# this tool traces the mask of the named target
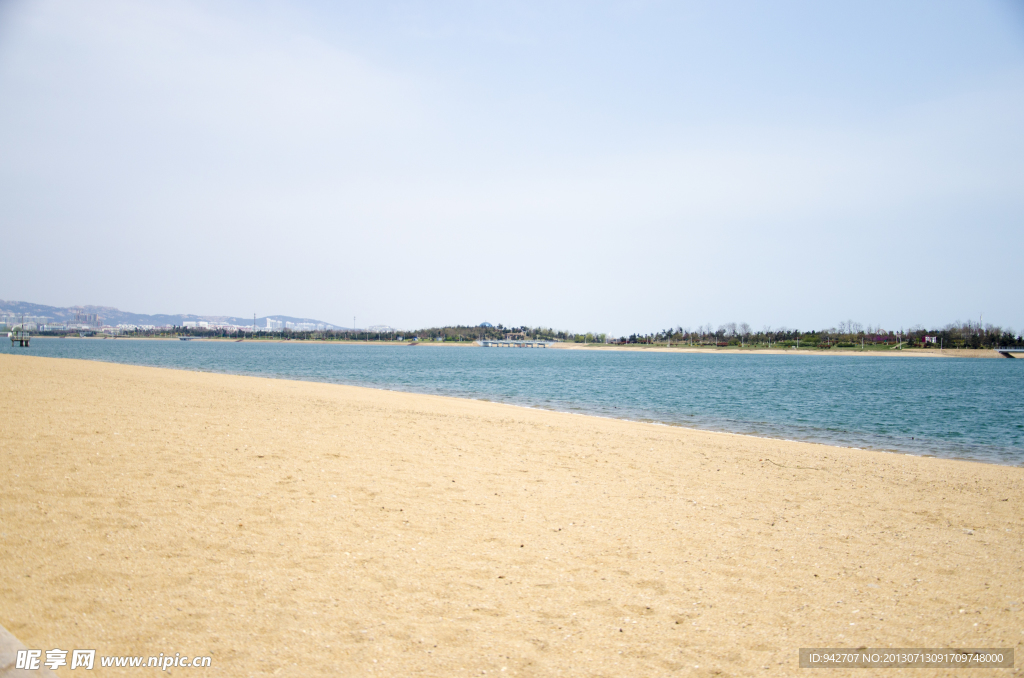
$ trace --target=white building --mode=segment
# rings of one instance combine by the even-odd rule
[[[0,323],[10,327],[21,326],[24,321],[26,330],[34,329],[39,326],[47,323],[50,319],[49,317],[39,316],[21,315],[6,313],[8,314],[0,314]]]

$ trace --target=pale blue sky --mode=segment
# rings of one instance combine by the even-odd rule
[[[972,318],[1024,329],[1020,274],[1024,250],[1024,8],[1014,2],[415,3],[67,2],[0,2],[0,215],[4,257],[0,297],[55,305],[100,304],[146,313],[281,314],[402,327],[485,321],[621,333],[734,321],[813,329],[848,319],[894,328]]]

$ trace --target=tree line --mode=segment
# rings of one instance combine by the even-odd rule
[[[910,348],[976,348],[1024,347],[1024,339],[1011,328],[958,321],[939,328],[928,329],[918,324],[909,328],[885,329],[879,326],[865,326],[853,321],[843,321],[830,328],[818,330],[801,330],[794,328],[765,326],[756,331],[746,323],[726,323],[716,327],[709,324],[693,328],[679,326],[652,333],[631,335],[619,338],[615,343],[687,344],[697,346],[737,346],[790,348],[795,347],[818,348],[871,348],[896,346]]]
[[[756,331],[747,323],[727,323],[716,326],[709,324],[693,328],[680,325],[657,331],[616,337],[600,332],[577,332],[542,327],[493,325],[489,326],[447,325],[410,330],[378,329],[340,329],[312,331],[287,329],[253,333],[247,330],[180,327],[125,331],[122,336],[163,337],[192,336],[206,338],[225,338],[354,341],[366,342],[391,341],[471,342],[484,339],[502,339],[511,334],[534,340],[605,344],[642,344],[705,347],[796,348],[975,348],[1024,347],[1024,338],[1009,328],[970,322],[954,322],[940,328],[928,329],[919,325],[908,328],[890,329],[862,325],[853,321],[844,321],[828,329],[812,330],[765,326]],[[79,334],[75,332],[47,332],[43,334]]]

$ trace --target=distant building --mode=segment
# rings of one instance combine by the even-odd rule
[[[6,314],[0,314],[0,323],[9,327],[21,326],[24,322],[26,330],[30,330],[29,325],[35,327],[46,324],[51,319],[48,317],[40,316],[20,315],[8,313]]]
[[[100,327],[102,319],[96,314],[85,313],[76,311],[74,322],[77,325],[83,325],[89,327]]]
[[[324,329],[325,325],[314,323],[300,323],[284,322],[284,328],[296,331],[316,331]]]

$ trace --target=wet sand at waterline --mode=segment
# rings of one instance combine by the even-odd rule
[[[1024,469],[789,442],[534,410],[491,403],[330,385],[2,354],[0,360],[6,391],[0,427],[0,623],[30,648],[97,649],[99,655],[210,654],[209,675],[549,676],[792,675],[800,647],[1012,647],[1024,659]],[[916,669],[914,676],[951,675],[953,671]]]

